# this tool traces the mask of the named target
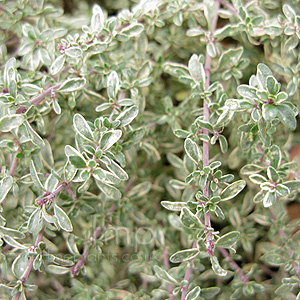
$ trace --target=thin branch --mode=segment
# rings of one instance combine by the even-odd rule
[[[27,282],[28,278],[33,266],[34,260],[35,259],[34,257],[30,257],[28,266],[23,276],[22,281],[23,284]],[[37,236],[34,246],[35,248],[38,247],[38,246],[42,239],[44,232],[44,228],[46,227],[43,227]],[[14,300],[19,300],[20,296],[21,296],[21,292],[19,292],[14,298]]]
[[[76,275],[85,265],[86,260],[89,253],[89,246],[87,241],[86,240],[84,250],[81,256],[78,261],[71,269],[72,276],[75,277]],[[92,236],[92,239],[95,240],[98,238],[101,232],[102,228],[101,226],[97,226]]]
[[[243,271],[232,258],[231,258],[225,248],[219,247],[219,249],[222,254],[225,258],[226,260],[233,268],[239,275],[241,279],[244,284],[248,282],[249,280],[247,276],[245,275]]]
[[[20,151],[20,150],[19,148],[15,154],[10,167],[9,173],[11,176],[15,176],[14,175],[18,162],[17,155]]]
[[[60,88],[61,84],[61,83],[51,86],[50,84],[45,87],[47,89],[39,95],[29,101],[30,103],[31,104],[37,106],[41,104],[45,99],[45,97],[49,95],[52,92]],[[26,112],[28,108],[24,106],[20,106],[16,111],[16,113],[21,114]]]
[[[71,180],[69,183],[65,182],[62,182],[55,191],[49,193],[45,193],[43,198],[40,198],[36,200],[37,205],[41,206],[47,203],[51,203],[59,193],[68,186],[71,182]]]
[[[165,248],[163,251],[164,265],[167,270],[171,269],[170,268],[170,266],[168,256],[168,252]],[[173,289],[173,287],[171,283],[169,283],[168,286],[168,290],[170,294],[169,297],[170,300],[174,300]]]
[[[209,89],[210,81],[211,59],[210,55],[206,52],[205,71],[206,78],[205,85],[205,90]],[[187,292],[189,287],[189,281],[192,271],[191,266],[188,266],[185,275],[184,279],[188,282],[188,284],[182,288],[182,295],[181,300],[185,300]],[[218,16],[218,12],[220,7],[220,0],[216,0],[215,14],[212,21],[211,32],[212,37],[217,27]],[[209,143],[204,141],[203,142],[203,162],[204,166],[209,166]],[[206,122],[209,122],[209,116],[210,114],[208,104],[204,99],[204,117]],[[208,233],[207,240],[209,246],[208,250],[210,255],[211,255],[213,247],[213,243],[211,243],[212,235],[211,233]],[[211,227],[210,215],[208,211],[205,215],[205,223],[206,227]],[[208,181],[203,190],[203,195],[209,198],[209,186]],[[204,129],[203,132],[204,134],[208,135],[209,133],[207,129]],[[197,245],[195,240],[194,247],[198,246]],[[190,263],[191,264],[193,260],[191,260]]]
[[[239,15],[237,9],[230,3],[226,2],[223,0],[222,1],[222,3],[224,7],[226,7],[233,12],[233,15],[234,13],[237,17]]]

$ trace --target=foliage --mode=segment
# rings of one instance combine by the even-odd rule
[[[280,1],[206,0],[202,1],[186,0],[113,1],[101,6],[78,2],[72,14],[64,14],[56,0],[0,1],[0,62],[2,67],[0,105],[0,196],[1,290],[7,299],[211,299],[300,299],[300,278],[299,219],[289,219],[287,209],[290,204],[299,205],[300,180],[297,161],[290,160],[289,149],[298,141],[297,122],[299,99],[300,63],[299,59],[300,13],[297,1]],[[118,12],[109,15],[117,6]]]

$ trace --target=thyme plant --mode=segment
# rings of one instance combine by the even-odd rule
[[[0,123],[0,203],[0,274],[3,299],[184,299],[300,299],[300,284],[299,213],[293,220],[288,213],[290,207],[299,208],[300,183],[297,160],[290,160],[289,150],[300,141],[297,123],[299,100],[300,63],[299,58],[300,18],[299,1],[190,0],[106,1],[100,4],[72,0],[72,14],[64,13],[59,1],[49,0],[0,1],[0,62],[1,66]]]

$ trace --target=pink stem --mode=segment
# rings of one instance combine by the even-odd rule
[[[248,282],[249,281],[248,277],[244,275],[243,270],[239,267],[235,261],[233,261],[226,250],[225,248],[219,247],[219,249],[220,251],[227,261],[233,268],[233,269],[239,273],[241,279],[244,284]]]
[[[20,151],[20,149],[18,149],[14,156],[13,161],[12,159],[12,163],[10,167],[9,174],[12,176],[14,176],[15,170],[17,166],[18,162],[17,155]]]
[[[168,257],[168,253],[166,249],[164,249],[163,254],[165,268],[168,270],[170,269],[170,266]],[[173,289],[172,285],[170,282],[168,285],[168,290],[170,294],[169,297],[170,300],[174,300]]]
[[[204,65],[206,78],[205,85],[205,90],[209,89],[210,81],[211,58],[207,52],[206,56],[205,67]],[[215,14],[212,21],[211,36],[213,36],[217,26],[218,17],[218,13],[220,5],[220,0],[216,0],[216,5]],[[209,143],[204,141],[203,142],[203,162],[204,166],[209,166]],[[208,105],[206,101],[204,101],[204,113],[205,121],[209,122],[209,116],[210,114]],[[188,283],[192,272],[191,266],[188,266],[184,278]],[[182,295],[181,300],[185,300],[187,292],[189,287],[189,283],[182,288]],[[209,212],[205,214],[205,223],[206,227],[211,227],[210,215]],[[203,195],[209,198],[209,186],[208,181],[203,190]],[[208,233],[207,240],[208,244],[213,246],[212,240],[212,235]],[[208,130],[204,128],[203,133],[208,135]],[[194,247],[198,246],[197,245],[196,240],[194,243]],[[212,249],[207,250],[211,253]],[[191,261],[190,263],[192,263],[192,259]]]
[[[30,273],[33,266],[34,261],[34,257],[32,257],[29,259],[29,263],[27,268],[23,276],[22,281],[23,285],[27,281]],[[44,227],[43,227],[37,236],[34,246],[35,248],[38,247],[38,246],[42,239],[44,231]],[[21,296],[21,292],[19,292],[14,298],[14,300],[19,300],[20,296]]]

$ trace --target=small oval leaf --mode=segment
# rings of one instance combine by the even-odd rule
[[[246,184],[247,183],[243,180],[239,180],[231,184],[225,188],[222,192],[220,196],[221,197],[221,201],[225,201],[229,200],[233,198],[237,195],[245,188]]]
[[[69,232],[73,231],[73,227],[71,222],[68,216],[60,207],[55,204],[54,205],[54,213],[58,223],[61,228],[62,229],[68,232]]]

